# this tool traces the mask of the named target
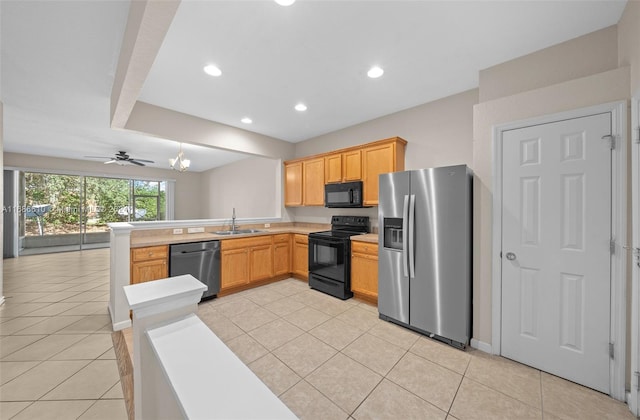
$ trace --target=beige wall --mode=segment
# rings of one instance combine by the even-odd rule
[[[619,66],[630,66],[630,79],[631,95],[640,95],[640,1],[636,0],[629,0],[627,4],[618,25],[618,38]]]
[[[230,219],[234,207],[238,218],[251,218],[278,217],[281,212],[281,199],[279,186],[282,161],[278,159],[251,157],[201,173],[201,187],[202,205],[205,218],[220,219]]]
[[[543,87],[548,86],[617,68],[618,64],[617,25],[609,27],[556,45],[510,61],[483,70],[479,72],[480,88],[480,102],[483,102]]]
[[[397,136],[407,140],[405,164],[406,169],[415,169],[460,164],[472,165],[473,159],[472,139],[473,131],[473,107],[478,101],[478,90],[474,89],[436,101],[405,110],[321,136],[296,144],[295,156],[301,157]],[[377,226],[377,208],[367,209],[341,210],[320,208],[289,208],[289,212],[296,221],[327,223],[332,214],[343,214],[366,215],[371,217],[373,226]]]
[[[49,170],[58,172],[77,173],[99,176],[130,177],[166,180],[175,180],[175,219],[196,219],[203,218],[200,191],[200,173],[181,172],[146,167],[142,168],[133,166],[105,165],[99,162],[95,162],[11,153],[4,153],[4,166],[45,171]]]

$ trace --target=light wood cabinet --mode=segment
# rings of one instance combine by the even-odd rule
[[[404,171],[404,152],[406,141],[399,138],[385,140],[362,149],[363,173],[363,204],[367,206],[373,206],[378,205],[379,174],[400,171]]]
[[[357,181],[362,179],[362,154],[361,150],[353,150],[351,151],[345,152],[342,154],[343,158],[343,172],[342,177],[343,181]]]
[[[134,284],[154,280],[168,278],[168,245],[148,247],[136,248],[131,249],[130,283]]]
[[[363,180],[363,205],[368,206],[374,206],[378,204],[378,176],[383,173],[404,171],[405,147],[407,142],[399,137],[395,137],[305,158],[301,158],[293,161],[284,162],[285,174],[285,206],[324,206],[324,185],[328,183],[334,183]]]
[[[251,247],[250,252],[250,282],[272,278],[273,274],[273,248],[270,240],[269,242],[270,243]]]
[[[338,183],[342,181],[342,164],[343,158],[341,153],[336,153],[325,157],[325,183]]]
[[[324,158],[316,158],[314,159],[305,160],[302,162],[303,166],[302,172],[303,178],[303,205],[308,206],[324,206],[324,176]]]
[[[325,157],[325,183],[335,183],[361,180],[362,173],[361,168],[361,150],[352,150],[345,152],[331,154]]]
[[[249,248],[240,248],[240,249],[221,250],[221,290],[223,290],[248,284],[249,282]]]
[[[351,289],[357,297],[377,304],[378,294],[378,245],[374,243],[352,241],[351,246],[352,253],[351,258]]]
[[[274,257],[273,266],[274,276],[284,275],[292,272],[291,263],[291,234],[280,234],[273,236]]]
[[[298,162],[285,163],[285,206],[299,206],[303,205],[303,168],[302,161],[296,161]]]
[[[307,280],[308,278],[308,236],[300,234],[294,234],[293,245],[293,265],[292,270],[293,274],[300,278]]]
[[[245,286],[253,282],[268,279],[273,277],[273,249],[271,236],[260,236],[256,237],[223,240],[221,243],[221,292],[232,288]]]

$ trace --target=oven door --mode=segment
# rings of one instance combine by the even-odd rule
[[[346,279],[346,273],[349,268],[349,255],[348,242],[341,238],[334,238],[326,237],[322,238],[310,236],[308,244],[309,248],[309,273],[321,276],[336,281],[344,283]]]

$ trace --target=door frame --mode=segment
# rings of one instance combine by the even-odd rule
[[[631,388],[627,399],[630,409],[635,416],[640,415],[640,268],[634,266],[635,258],[631,264],[632,269],[631,306],[631,324],[630,328],[631,334],[630,353],[630,376]],[[640,89],[633,97],[631,101],[632,116],[631,118],[632,142],[631,146],[632,164],[631,172],[632,176],[632,237],[628,240],[633,252],[640,252]]]
[[[522,128],[610,112],[612,116],[612,133],[616,140],[616,146],[612,153],[612,213],[611,228],[615,246],[611,259],[611,303],[610,340],[614,344],[614,358],[610,362],[610,396],[624,402],[625,397],[626,317],[626,254],[624,250],[627,228],[627,100],[609,103],[497,125],[492,128],[493,166],[492,186],[493,190],[492,239],[492,352],[497,355],[501,355],[502,279],[501,254],[502,248],[502,177],[502,141],[504,131]]]

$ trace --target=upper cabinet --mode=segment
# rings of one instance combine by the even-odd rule
[[[303,189],[302,185],[303,179],[302,180],[303,166],[301,161],[297,161],[290,163],[285,163],[285,206],[299,206],[303,205]]]
[[[404,170],[405,150],[406,141],[396,138],[391,141],[377,144],[366,147],[362,149],[363,159],[363,204],[366,206],[373,206],[378,205],[378,191],[379,175],[384,173],[395,172]]]
[[[332,183],[337,183],[351,181],[357,181],[362,179],[362,153],[360,149],[339,153],[333,153],[325,157],[325,184]]]
[[[324,175],[325,171],[324,166],[325,163],[324,158],[320,157],[303,161],[303,205],[308,206],[324,206]]]
[[[404,162],[406,141],[398,137],[395,137],[344,149],[338,150],[324,154],[284,162],[285,170],[285,206],[324,206],[324,184],[363,180],[364,192],[364,206],[374,206],[378,204],[378,175],[383,173],[400,171],[404,170]]]

